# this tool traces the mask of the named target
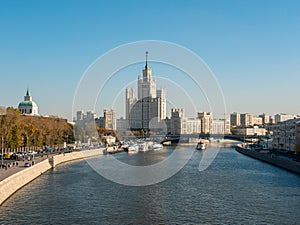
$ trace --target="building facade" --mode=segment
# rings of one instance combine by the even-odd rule
[[[295,116],[294,115],[290,115],[282,113],[281,114],[277,114],[274,116],[275,122],[276,123],[283,122],[287,120],[294,119]]]
[[[134,96],[134,92],[132,88],[126,90],[126,118],[128,121],[129,127],[131,130],[158,131],[160,128],[160,122],[166,118],[166,90],[164,89],[156,90],[156,80],[152,76],[152,69],[148,65],[148,54],[146,51],[146,63],[145,67],[142,72],[142,76],[138,76],[138,96],[137,100]]]
[[[237,127],[233,129],[233,133],[237,135],[249,136],[250,135],[265,136],[267,131],[266,130],[265,128],[261,128],[258,126],[254,126],[252,127]]]
[[[240,114],[241,125],[240,123],[240,125],[244,127],[251,126],[253,126],[254,125],[253,120],[253,114],[247,113],[243,113],[245,114]]]
[[[230,121],[226,119],[213,119],[212,122],[212,129],[211,133],[214,134],[230,134]]]
[[[212,123],[213,119],[212,114],[211,112],[198,112],[197,118],[201,120],[201,133],[206,134],[211,134],[212,132]]]
[[[272,144],[273,148],[279,150],[291,151],[295,151],[300,152],[300,139],[300,119],[298,118],[296,119],[292,119],[281,122],[274,124],[269,127],[270,131],[272,131],[273,135],[273,139]]]
[[[116,130],[117,128],[116,111],[114,109],[108,110],[109,109],[104,109],[103,113],[103,117],[98,117],[100,118],[96,119],[96,122],[99,126],[108,130]]]
[[[263,113],[264,114],[260,114],[259,117],[262,118],[262,124],[264,124],[265,125],[270,123],[270,116]]]
[[[240,118],[240,114],[236,112],[235,112],[231,114],[230,115],[230,122],[231,126],[238,126],[242,125],[240,123],[241,119]]]

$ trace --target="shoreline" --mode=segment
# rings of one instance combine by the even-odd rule
[[[243,147],[242,145],[238,144],[235,149],[238,152],[249,157],[262,161],[286,170],[294,173],[300,175],[300,162],[292,161],[294,160],[289,160],[276,156],[272,154],[259,152],[254,149],[248,149]]]
[[[10,175],[4,179],[0,181],[0,206],[10,197],[16,192],[23,187],[44,173],[60,164],[76,160],[81,160],[86,158],[99,156],[103,155],[103,149],[97,149],[80,151],[62,154],[57,155],[50,157],[35,164],[27,168],[22,169]]]

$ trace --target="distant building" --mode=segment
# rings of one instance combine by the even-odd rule
[[[128,130],[129,127],[128,120],[123,118],[124,117],[120,117],[122,118],[116,119],[116,124],[118,132],[119,131],[124,131]]]
[[[182,134],[200,134],[201,132],[201,120],[197,118],[183,118],[182,121]]]
[[[103,117],[100,117],[96,119],[96,122],[99,126],[108,130],[116,130],[117,128],[116,111],[112,109],[109,111],[108,109],[104,109],[103,113]]]
[[[29,115],[38,115],[38,107],[36,103],[32,100],[32,98],[29,93],[29,92],[28,88],[26,94],[24,97],[24,101],[20,102],[18,106],[18,108],[22,114]]]
[[[84,117],[85,115],[83,111],[77,111],[76,114],[76,119],[73,121],[80,121],[84,120]]]
[[[294,119],[295,116],[294,115],[290,115],[282,113],[281,114],[277,114],[274,116],[275,120],[275,123],[283,122],[287,120]]]
[[[211,133],[214,134],[230,134],[230,121],[226,119],[213,119],[212,122],[212,129]]]
[[[148,64],[148,52],[146,52],[146,63],[145,67],[142,72],[142,76],[138,76],[138,100],[134,96],[134,92],[132,88],[126,90],[126,119],[128,120],[130,129],[133,130],[137,130],[152,131],[156,132],[160,130],[160,122],[166,118],[166,90],[164,89],[156,90],[156,80],[152,76],[152,71]]]
[[[253,120],[253,125],[262,125],[263,123],[263,119],[260,117],[255,117],[254,115]]]
[[[178,135],[182,134],[183,132],[183,124],[184,112],[183,108],[172,108],[171,111],[171,118],[165,120],[167,125],[167,131],[169,134]]]
[[[265,125],[270,123],[270,116],[263,113],[264,114],[260,114],[259,117],[262,118],[262,124],[264,124]]]
[[[240,114],[236,112],[235,112],[231,114],[230,115],[230,122],[231,126],[238,126],[242,125],[240,123],[241,119],[240,118]]]
[[[278,149],[288,151],[295,151],[300,152],[300,118],[296,118],[298,119],[293,119],[282,121],[284,122],[279,122],[270,126],[269,128],[273,133],[273,140],[272,145],[274,149]]]
[[[233,128],[233,133],[237,135],[249,136],[254,135],[261,136],[265,136],[267,131],[266,130],[265,128],[261,128],[258,126],[255,126],[251,127],[239,127]]]
[[[213,121],[212,113],[210,112],[198,112],[197,118],[201,120],[201,133],[206,134],[211,134],[212,130],[212,119]]]
[[[241,126],[245,127],[249,126],[253,126],[254,125],[253,120],[253,114],[247,113],[243,113],[245,114],[240,114],[241,124]]]
[[[93,123],[95,123],[95,121],[97,117],[96,113],[92,111],[89,111],[85,113],[85,112],[81,110],[76,112],[76,118],[74,118],[73,122],[77,125],[83,127],[84,127],[88,124]]]

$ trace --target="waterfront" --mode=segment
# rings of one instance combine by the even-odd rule
[[[63,164],[53,170],[49,171],[30,183],[15,194],[0,207],[0,223],[26,224],[30,223],[41,224],[148,224],[162,223],[166,224],[201,223],[219,223],[260,224],[264,223],[275,224],[283,223],[287,224],[298,223],[300,215],[295,212],[300,208],[300,177],[294,174],[273,166],[248,157],[238,153],[232,148],[222,148],[211,166],[203,172],[198,171],[199,162],[203,153],[196,150],[190,161],[179,173],[167,180],[158,184],[144,187],[132,187],[120,185],[106,180],[93,171],[85,161],[81,161]],[[130,155],[123,153],[113,155],[122,161],[134,165],[147,165],[157,162],[172,153],[172,146],[161,151],[141,153]]]

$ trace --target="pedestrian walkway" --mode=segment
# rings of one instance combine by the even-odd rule
[[[11,167],[4,168],[0,168],[0,181],[1,181],[14,174],[22,170],[28,168],[24,166],[26,164],[24,163],[29,163],[32,167],[32,161],[35,164],[48,159],[46,155],[42,157],[41,156],[35,157],[34,160],[27,161],[29,160],[20,161],[4,161],[4,164],[6,164],[10,163],[11,165]],[[19,164],[17,165],[16,166],[16,162]],[[13,165],[13,162],[14,162],[15,165]],[[50,158],[50,155],[49,156]]]

